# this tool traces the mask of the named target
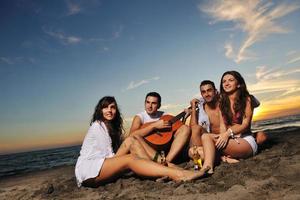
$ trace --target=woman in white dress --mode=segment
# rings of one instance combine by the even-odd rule
[[[96,187],[104,183],[112,181],[116,177],[125,170],[129,169],[137,174],[148,177],[168,177],[173,180],[178,181],[184,181],[198,178],[204,175],[207,170],[205,169],[196,172],[177,168],[168,167],[152,161],[148,157],[144,149],[134,137],[129,137],[121,144],[121,136],[123,132],[123,121],[114,97],[106,96],[99,100],[91,121],[91,125],[85,137],[81,148],[80,155],[77,161],[75,169],[75,174],[78,186]]]

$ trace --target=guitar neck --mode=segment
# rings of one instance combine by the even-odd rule
[[[185,112],[184,111],[180,113],[171,119],[169,122],[172,124],[179,120],[183,117],[185,116]]]

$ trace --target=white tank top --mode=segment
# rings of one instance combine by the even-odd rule
[[[141,120],[142,124],[148,123],[149,122],[153,122],[159,120],[160,118],[164,113],[163,111],[157,111],[156,115],[155,116],[151,116],[145,111],[142,112],[137,114],[136,116],[138,116]]]

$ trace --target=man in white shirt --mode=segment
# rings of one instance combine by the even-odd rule
[[[146,95],[145,102],[145,111],[142,112],[136,115],[133,120],[130,131],[130,135],[139,136],[139,140],[145,149],[148,154],[150,158],[156,161],[161,159],[159,154],[157,153],[157,149],[154,149],[147,144],[143,138],[149,134],[154,130],[167,129],[171,127],[170,123],[159,118],[164,115],[164,112],[158,110],[161,105],[161,96],[156,92],[151,92]],[[174,137],[172,141],[171,145],[169,149],[165,150],[167,153],[165,159],[165,163],[170,164],[185,146],[190,138],[190,128],[186,125],[183,124],[174,134]],[[149,122],[154,122],[143,128],[142,125]]]

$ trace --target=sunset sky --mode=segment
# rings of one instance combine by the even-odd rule
[[[0,92],[0,154],[69,145],[80,144],[87,130],[95,106],[101,97],[108,95],[115,95],[128,128],[134,115],[143,110],[144,96],[151,91],[158,91],[162,97],[162,110],[175,114],[188,106],[191,99],[199,96],[199,83],[205,79],[211,79],[219,87],[221,75],[228,70],[237,70],[244,76],[250,93],[255,95],[262,104],[255,112],[255,120],[263,119],[300,113],[300,1],[240,0],[225,1],[213,0],[208,1],[192,0],[48,0],[1,0],[0,5]]]

